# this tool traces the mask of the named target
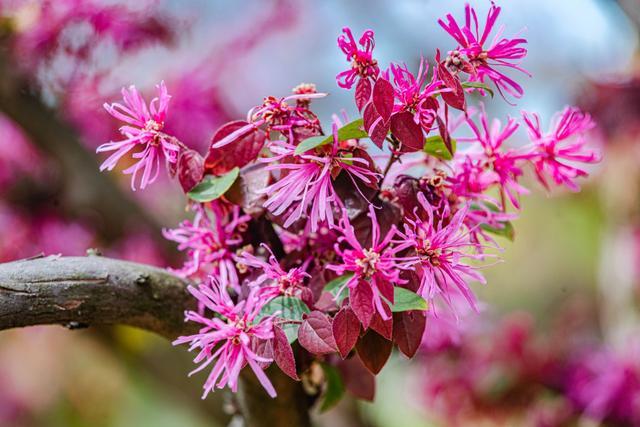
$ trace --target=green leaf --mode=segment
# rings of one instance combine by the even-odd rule
[[[222,176],[217,176],[209,175],[205,176],[203,180],[187,193],[188,197],[198,202],[207,202],[220,198],[234,183],[239,175],[240,169],[236,167]]]
[[[451,142],[453,154],[449,152],[444,142],[444,141],[440,135],[428,137],[427,136],[423,150],[423,151],[430,155],[438,158],[442,160],[451,160],[456,150],[457,144],[456,140],[452,138]]]
[[[352,278],[353,273],[347,273],[332,280],[325,285],[324,290],[331,293],[336,299],[338,305],[348,296],[348,292],[345,288],[339,296],[338,293],[339,291],[348,280]]]
[[[349,123],[338,129],[338,137],[339,141],[343,141],[351,139],[359,139],[368,137],[368,133],[362,129],[363,125],[363,119],[361,118],[353,121]]]
[[[339,142],[351,139],[359,139],[368,137],[367,132],[362,129],[363,123],[363,119],[359,118],[339,128],[337,133]],[[308,151],[320,146],[331,143],[333,140],[333,135],[327,136],[323,135],[313,136],[302,141],[296,148],[294,152],[297,155],[301,155]]]
[[[300,155],[306,152],[319,146],[327,144],[331,142],[331,138],[323,135],[319,135],[317,136],[313,136],[302,141],[300,143],[296,148],[294,152],[296,155]]]
[[[425,299],[408,289],[396,286],[394,289],[394,303],[391,307],[391,312],[400,312],[412,310],[419,310],[424,311],[428,309],[428,305]]]
[[[320,411],[323,412],[328,410],[335,406],[341,399],[345,393],[345,386],[339,371],[333,366],[326,363],[322,363],[322,366],[326,383],[326,388],[324,394],[324,398],[320,407]]]
[[[499,226],[494,226],[487,224],[481,224],[480,226],[482,230],[486,231],[495,235],[504,237],[511,241],[515,241],[515,229],[511,221],[502,221]],[[500,208],[494,204],[487,202],[483,202],[483,206],[494,212],[499,212]],[[480,210],[484,210],[480,205],[471,204],[471,209]]]
[[[504,237],[513,242],[515,238],[515,230],[512,223],[509,221],[505,221],[500,223],[503,227],[497,227],[486,224],[481,224],[480,226],[482,230],[489,232],[496,235]]]
[[[462,87],[465,88],[470,88],[481,89],[488,92],[492,98],[493,96],[494,98],[494,93],[492,89],[486,84],[481,82],[473,81],[462,82]]]
[[[302,321],[303,314],[310,312],[309,308],[303,301],[298,298],[289,296],[278,296],[265,305],[257,316],[258,320],[264,317],[278,313],[276,318],[295,321]],[[292,323],[282,325],[283,330],[287,336],[289,343],[293,343],[297,338],[297,332],[300,324]]]

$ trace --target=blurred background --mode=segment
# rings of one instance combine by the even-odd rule
[[[166,131],[203,153],[214,130],[223,122],[241,117],[265,95],[284,96],[299,82],[312,82],[331,97],[315,104],[322,120],[345,107],[354,115],[350,92],[338,89],[334,76],[346,66],[335,41],[343,26],[351,26],[356,34],[369,27],[376,31],[376,58],[385,66],[390,61],[405,61],[412,69],[421,57],[454,47],[451,39],[435,22],[449,12],[462,18],[464,1],[409,0],[379,1],[246,0],[242,2],[197,0],[0,0],[0,262],[45,254],[80,255],[95,247],[106,255],[163,266],[180,264],[174,248],[160,237],[161,227],[174,227],[185,214],[182,191],[166,177],[143,192],[131,193],[127,177],[120,174],[99,174],[95,147],[116,137],[117,126],[102,107],[102,102],[118,100],[120,87],[133,84],[150,96],[156,83],[163,79],[173,97]],[[523,0],[501,3],[507,36],[519,33],[528,39],[529,55],[522,64],[534,77],[521,79],[526,95],[513,107],[499,99],[486,105],[494,116],[518,115],[521,109],[538,111],[544,120],[569,103],[593,113],[600,129],[592,136],[602,144],[605,159],[592,172],[581,193],[546,193],[529,180],[532,195],[524,199],[514,242],[502,241],[504,262],[486,269],[487,285],[475,288],[485,303],[482,315],[465,317],[461,332],[440,337],[438,325],[429,325],[421,355],[410,362],[397,355],[378,378],[376,401],[367,404],[346,398],[335,411],[317,416],[321,426],[577,425],[640,425],[640,311],[640,67],[638,51],[639,0]],[[191,364],[189,354],[150,334],[124,327],[70,332],[57,325],[0,332],[0,426],[23,427],[226,426],[229,397],[222,392],[200,401],[200,378],[186,379]],[[490,2],[471,1],[484,14]]]

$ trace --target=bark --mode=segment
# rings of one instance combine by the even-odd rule
[[[0,330],[34,325],[59,324],[72,329],[96,325],[124,324],[154,332],[172,340],[181,335],[193,333],[197,328],[196,324],[184,322],[184,311],[194,308],[194,300],[186,290],[188,282],[161,269],[140,264],[97,256],[79,257],[65,257],[49,256],[0,264]],[[309,400],[300,383],[293,381],[272,365],[267,371],[278,393],[277,399],[271,399],[262,388],[252,372],[246,368],[242,373],[240,389],[237,398],[238,406],[244,420],[243,427],[310,426]]]
[[[184,310],[192,305],[193,300],[186,290],[187,282],[160,269],[139,264],[96,256],[82,257],[60,257],[50,256],[40,258],[0,264],[0,329],[46,324],[60,324],[72,328],[100,324],[123,324],[142,328],[172,339],[186,332],[190,324],[184,322]]]
[[[273,365],[266,371],[278,394],[276,398],[271,400],[252,372],[246,369],[242,372],[237,402],[244,421],[243,427],[274,427],[279,426],[294,427],[310,427],[311,423],[309,411],[311,403],[308,396],[303,389],[301,382],[295,382]],[[266,398],[269,404],[264,404]]]

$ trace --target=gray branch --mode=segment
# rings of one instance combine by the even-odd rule
[[[140,264],[95,256],[83,257],[49,257],[0,264],[0,330],[18,327],[45,324],[61,324],[72,328],[86,325],[123,324],[142,328],[172,339],[187,332],[186,328],[192,326],[184,323],[184,311],[193,304],[193,299],[186,290],[187,282],[163,270]]]
[[[91,325],[124,324],[152,331],[172,340],[181,335],[194,333],[198,325],[184,322],[184,311],[194,307],[194,299],[186,290],[188,282],[161,269],[135,263],[96,256],[80,257],[49,256],[0,264],[0,330],[41,324],[58,324],[73,328]],[[275,399],[269,398],[251,372],[244,372],[238,400],[245,427],[267,427],[285,425],[310,427],[309,401],[300,383],[295,382],[274,368],[268,371],[279,396]]]

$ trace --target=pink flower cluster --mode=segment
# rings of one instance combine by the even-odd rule
[[[335,364],[354,356],[373,375],[381,370],[394,346],[411,358],[419,348],[428,319],[455,326],[459,318],[461,301],[472,310],[480,308],[470,284],[485,281],[478,269],[493,257],[494,235],[513,238],[513,219],[527,190],[521,182],[526,168],[531,167],[545,188],[555,184],[577,189],[575,179],[587,175],[582,164],[597,162],[599,156],[588,147],[584,135],[593,125],[589,116],[569,106],[544,134],[536,114],[522,113],[531,141],[524,148],[509,145],[521,123],[510,117],[504,125],[488,118],[483,108],[469,106],[468,91],[492,92],[490,84],[518,98],[523,88],[497,69],[506,67],[521,70],[516,61],[525,57],[524,40],[502,38],[502,30],[490,38],[501,9],[492,6],[482,31],[475,11],[467,5],[465,25],[460,27],[450,14],[441,24],[460,45],[444,59],[435,51],[433,64],[422,58],[416,75],[404,64],[390,64],[386,70],[374,59],[374,32],[367,29],[357,41],[348,27],[337,43],[351,65],[336,77],[339,87],[354,90],[355,103],[361,115],[354,120],[335,117],[327,133],[311,106],[326,96],[310,84],[298,85],[290,96],[267,98],[249,110],[246,119],[226,123],[213,135],[208,152],[204,156],[163,132],[169,98],[163,84],[148,108],[136,90],[123,91],[125,103],[106,106],[110,113],[127,124],[120,129],[125,140],[103,145],[98,151],[115,151],[102,167],[112,169],[131,150],[136,163],[123,171],[134,176],[142,171],[141,188],[152,182],[163,158],[188,195],[196,217],[165,233],[188,257],[178,273],[197,281],[199,286],[190,290],[200,303],[199,311],[187,313],[187,320],[202,324],[201,333],[176,340],[200,351],[195,362],[214,367],[205,385],[205,394],[217,387],[237,388],[239,370],[248,364],[270,395],[276,394],[262,369],[272,362],[293,379],[299,379],[309,359],[337,354],[324,362]],[[368,139],[384,153],[374,159],[368,152]],[[307,355],[303,357],[292,349],[294,340]],[[467,136],[458,136],[458,129],[468,126]]]
[[[597,342],[591,332],[578,322],[567,322],[569,315],[583,316],[588,313],[576,313],[575,308],[562,313],[556,326],[543,333],[536,331],[533,319],[526,313],[513,313],[501,319],[498,324],[484,325],[468,328],[454,340],[442,341],[436,347],[431,337],[426,335],[417,362],[421,373],[418,385],[422,390],[419,394],[430,413],[452,425],[464,425],[475,424],[484,419],[494,420],[497,416],[508,424],[534,426],[570,426],[582,424],[597,425],[636,426],[640,421],[640,368],[637,342],[630,342],[617,351]],[[443,325],[432,325],[440,330]]]

